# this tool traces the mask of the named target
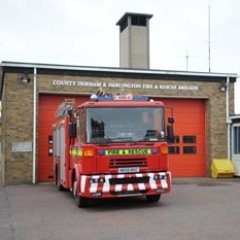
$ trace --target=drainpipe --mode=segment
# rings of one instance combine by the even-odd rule
[[[231,127],[231,119],[229,117],[229,88],[230,78],[231,77],[227,76],[226,81],[226,116],[227,132],[227,158],[230,159],[231,157],[230,150],[231,146],[230,142],[231,143],[230,135]]]
[[[37,69],[38,68],[34,67],[33,82],[33,152],[32,150],[33,158],[32,178],[32,183],[35,184],[36,184],[36,110],[37,98],[36,87]]]

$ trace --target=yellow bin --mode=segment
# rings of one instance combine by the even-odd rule
[[[234,176],[235,170],[231,160],[227,159],[214,159],[212,160],[211,169],[211,174],[213,178],[230,178]]]

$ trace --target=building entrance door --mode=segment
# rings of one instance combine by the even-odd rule
[[[206,124],[205,107],[206,103],[204,99],[194,99],[158,98],[166,105],[166,121],[169,116],[173,115],[174,119],[175,119],[174,128],[175,137],[174,142],[169,144],[169,168],[174,178],[175,177],[202,177],[206,176],[206,138],[205,134],[206,130]]]
[[[240,123],[236,123],[238,124],[233,124],[232,129],[232,159],[236,172],[235,176],[240,176]]]

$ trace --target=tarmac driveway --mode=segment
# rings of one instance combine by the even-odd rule
[[[173,188],[170,194],[163,195],[159,203],[147,203],[144,198],[122,198],[117,200],[99,201],[94,202],[90,208],[82,209],[77,208],[70,193],[66,191],[60,193],[53,184],[23,185],[4,187],[0,187],[0,240],[101,240],[126,240],[130,239],[147,240],[151,239],[188,240],[209,240],[213,239],[236,240],[240,239],[240,178],[228,179],[214,179],[202,178],[196,179],[191,178],[189,179],[174,179]]]

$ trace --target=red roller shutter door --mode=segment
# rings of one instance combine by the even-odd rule
[[[90,98],[85,96],[59,95],[48,95],[42,94],[44,95],[39,95],[39,99],[38,122],[38,151],[37,174],[37,178],[39,182],[45,182],[53,180],[52,165],[52,157],[48,153],[49,148],[52,148],[52,144],[49,142],[52,135],[52,125],[56,120],[55,115],[57,107],[66,99],[75,99],[76,103],[79,104],[88,100]]]
[[[170,144],[169,149],[169,157],[170,169],[174,177],[199,177],[206,176],[206,152],[205,113],[205,100],[193,99],[160,99],[165,103],[166,107],[166,118],[170,115],[172,110],[175,120],[174,127],[176,138],[174,143]]]
[[[206,150],[205,144],[206,140],[205,135],[205,101],[197,99],[169,99],[157,99],[164,102],[167,108],[167,112],[166,117],[170,116],[171,110],[173,111],[175,122],[174,126],[176,138],[176,142],[170,145],[170,152],[169,156],[170,168],[174,177],[189,177],[206,176]],[[85,96],[48,95],[40,95],[39,98],[38,127],[38,163],[37,165],[38,181],[52,181],[52,158],[48,153],[48,149],[53,146],[49,143],[49,138],[52,134],[52,125],[55,121],[55,113],[58,106],[61,103],[67,98],[75,98],[78,105],[79,104],[89,99]]]

